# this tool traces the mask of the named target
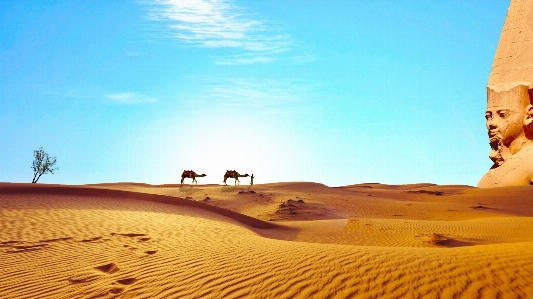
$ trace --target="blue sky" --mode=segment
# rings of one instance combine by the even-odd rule
[[[221,183],[224,172],[228,169],[255,175],[254,182],[311,181],[336,186],[367,182],[398,184],[426,182],[441,184],[476,184],[491,165],[488,155],[490,151],[484,121],[487,80],[510,1],[303,1],[176,0],[169,1],[35,1],[7,0],[0,4],[0,182],[31,182],[33,150],[41,147],[57,158],[59,171],[41,177],[41,183],[79,184],[111,182],[177,183],[184,168],[207,174],[199,183]]]

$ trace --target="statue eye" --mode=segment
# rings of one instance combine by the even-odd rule
[[[485,113],[485,118],[488,120],[492,118],[491,114],[487,113],[486,115]]]
[[[501,118],[505,118],[509,116],[507,115],[509,115],[507,111],[501,111],[500,113],[499,111],[499,115]]]

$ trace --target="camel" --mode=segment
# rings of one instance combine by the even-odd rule
[[[192,184],[196,182],[197,185],[196,177],[204,177],[207,175],[205,174],[199,175],[194,172],[195,171],[189,170],[184,170],[181,177],[181,185],[183,185],[185,177],[186,178],[192,178]]]
[[[226,186],[227,184],[227,182],[226,182],[228,178],[232,178],[235,179],[235,184],[236,186],[238,181],[239,185],[240,185],[239,177],[249,177],[249,175],[247,174],[242,175],[237,172],[238,171],[232,170],[227,170],[227,171],[224,176],[224,181],[223,181]]]

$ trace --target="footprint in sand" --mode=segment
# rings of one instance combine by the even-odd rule
[[[139,249],[141,250],[145,249],[144,253],[148,255],[152,255],[156,253],[158,251],[156,250],[147,250],[147,248],[141,248],[146,246],[137,243],[143,243],[149,244],[152,239],[152,238],[147,235],[148,234],[138,233],[111,233],[111,236],[115,236],[131,238],[133,242],[134,241],[139,245],[130,244],[126,244],[122,245],[123,247],[131,250],[135,250]],[[140,248],[138,247],[136,246],[140,246]]]
[[[63,238],[45,239],[41,240],[37,242],[27,241],[15,240],[0,242],[0,247],[7,247],[8,249],[3,252],[10,253],[18,253],[22,252],[35,251],[47,248],[51,245],[50,243],[60,242],[65,241],[69,241],[73,239],[73,237],[61,237]]]
[[[116,294],[121,294],[126,291],[127,287],[137,282],[137,278],[131,277],[117,279],[112,282],[106,288],[106,280],[112,277],[116,273],[120,271],[120,269],[117,264],[112,262],[110,263],[94,267],[92,271],[88,271],[77,274],[72,276],[68,279],[71,284],[78,284],[92,282],[100,279],[100,286],[93,295],[97,297],[104,296],[111,294],[118,295]],[[93,271],[97,270],[98,272]]]
[[[103,275],[92,272],[87,271],[89,272],[84,272],[76,274],[72,276],[68,279],[71,284],[75,284],[89,282],[99,279],[99,278]]]
[[[124,288],[118,287],[114,287],[112,288],[107,292],[114,294],[119,294],[123,292],[124,290]]]
[[[119,284],[125,286],[134,284],[137,280],[136,278],[126,278],[124,279],[120,279],[115,282]],[[117,286],[115,286],[108,290],[108,293],[116,294],[120,294],[124,292],[126,289],[125,287]]]
[[[107,264],[95,267],[94,268],[104,273],[108,274],[112,274],[119,271],[120,270],[116,264],[114,263],[110,263],[108,264]]]
[[[99,271],[100,273],[92,271],[88,271],[76,274],[76,275],[71,276],[68,280],[73,284],[89,282],[94,281],[100,278],[105,274],[112,274],[117,272],[120,270],[118,266],[114,263],[109,263],[103,265],[94,267],[94,269]]]
[[[147,236],[147,234],[135,233],[130,233],[126,234],[117,234],[119,235],[129,237],[134,237]],[[115,233],[110,234],[113,235],[115,235]]]
[[[123,278],[125,279],[120,279],[115,282],[117,282],[122,285],[131,285],[137,281],[137,279],[135,278]]]
[[[40,250],[47,247],[50,244],[48,244],[44,243],[46,244],[28,245],[12,245],[10,246],[11,248],[4,252],[9,253],[16,253],[32,251]]]

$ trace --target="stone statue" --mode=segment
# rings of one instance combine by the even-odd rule
[[[503,90],[499,92],[491,88],[487,88],[488,107],[485,115],[491,149],[490,158],[494,163],[490,170],[484,175],[478,184],[478,187],[495,187],[533,184],[533,107],[530,102],[533,97],[533,89],[529,89],[529,86],[519,85],[509,90]]]
[[[533,0],[512,0],[510,4],[494,60],[487,88],[487,109],[485,113],[491,151],[489,157],[494,163],[490,169],[479,181],[478,188],[526,185],[533,185],[533,39]]]

